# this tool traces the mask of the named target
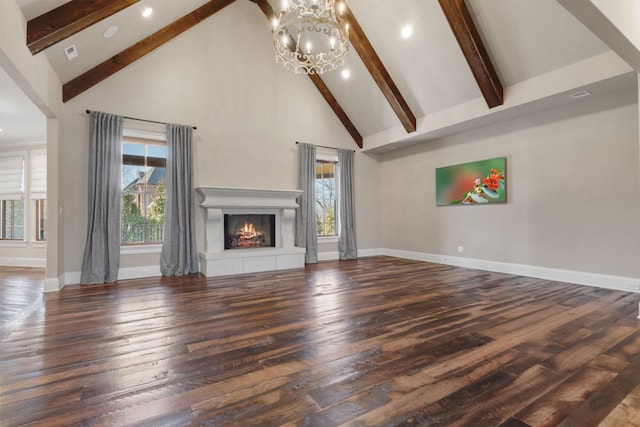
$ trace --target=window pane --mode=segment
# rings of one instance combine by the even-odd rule
[[[123,154],[139,156],[144,156],[145,154],[145,144],[124,142],[123,145],[122,152]]]
[[[317,232],[318,236],[337,236],[336,221],[337,204],[336,201],[336,183],[335,178],[336,162],[318,161],[316,164],[316,218]]]
[[[46,199],[40,199],[35,201],[36,205],[36,241],[46,241],[46,228],[47,210],[47,206]]]
[[[122,244],[133,243],[140,243],[144,242],[144,238],[143,217],[140,208],[140,202],[138,193],[129,191],[123,192],[122,199]]]
[[[17,240],[24,240],[24,217],[23,200],[2,200],[0,206],[0,239]]]
[[[167,150],[165,145],[148,145],[147,148],[147,156],[150,157],[161,158],[165,158],[166,160],[166,154]]]
[[[158,243],[163,241],[164,211],[166,168],[166,146],[157,144],[157,141],[153,141],[148,144],[127,142],[123,143],[122,194],[122,244]]]

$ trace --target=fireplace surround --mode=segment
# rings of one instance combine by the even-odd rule
[[[206,277],[251,273],[304,267],[305,249],[294,246],[296,198],[303,192],[299,190],[283,190],[221,187],[197,187],[197,191],[203,198],[201,203],[205,216],[205,250],[199,254],[201,270]],[[230,218],[234,218],[245,214],[246,218],[269,217],[273,224],[271,240],[268,245],[262,243],[263,237],[258,237],[256,232],[251,230],[249,221],[241,226],[242,230],[235,226],[231,240],[244,240],[244,246],[229,248],[229,232],[225,233],[225,217],[228,223]],[[263,225],[253,224],[254,227]]]

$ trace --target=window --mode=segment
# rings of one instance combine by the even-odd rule
[[[24,189],[24,161],[26,153],[21,152],[17,153],[3,153],[0,157],[0,240],[24,240],[24,205],[23,201]]]
[[[157,243],[162,242],[163,238],[166,166],[166,146],[164,142],[156,139],[126,136],[123,141],[122,174],[122,245]]]
[[[31,174],[30,178],[29,197],[33,201],[31,205],[34,209],[35,215],[29,214],[29,218],[35,218],[35,226],[34,230],[35,236],[35,241],[43,242],[46,241],[46,194],[47,186],[46,182],[47,172],[47,154],[46,149],[31,150],[30,157],[31,160],[30,165]]]
[[[317,158],[315,170],[316,172],[315,188],[316,192],[316,215],[317,233],[318,237],[324,237],[337,236],[337,188],[336,181],[337,159],[331,159]]]
[[[1,227],[0,234],[0,239],[7,240],[24,240],[24,226],[23,222],[24,214],[24,207],[23,200],[2,200],[0,203],[0,223]]]
[[[39,199],[35,201],[35,217],[36,225],[35,223],[36,237],[36,241],[46,241],[46,220],[47,206],[46,199]]]

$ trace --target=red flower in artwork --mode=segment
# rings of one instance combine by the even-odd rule
[[[504,188],[504,173],[496,169],[491,168],[488,175],[484,177],[478,176],[477,177],[474,182],[474,186],[473,190],[467,192],[460,203],[466,204],[477,203],[488,203],[490,199],[495,199],[500,197],[499,191]]]
[[[483,180],[483,185],[487,187],[489,190],[493,190],[494,191],[498,190],[499,186],[500,175],[497,175],[492,173],[492,174],[487,177],[486,176]]]

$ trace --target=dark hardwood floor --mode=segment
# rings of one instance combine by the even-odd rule
[[[27,317],[43,303],[43,284],[45,276],[45,269],[41,268],[6,266],[0,266],[0,338],[8,333],[14,328],[20,325],[23,320]]]
[[[385,257],[377,257],[345,262],[326,262],[299,270],[210,279],[197,277],[132,280],[109,286],[71,287],[44,297],[44,302],[18,320],[5,323],[0,364],[0,417],[2,426],[35,425],[264,426],[278,425],[295,426],[415,426],[640,426],[640,322],[637,318],[640,295],[536,279]]]

